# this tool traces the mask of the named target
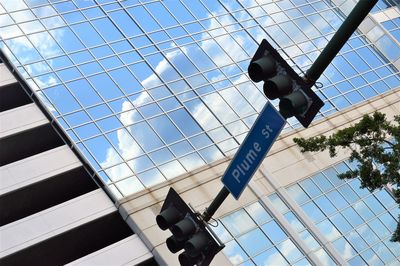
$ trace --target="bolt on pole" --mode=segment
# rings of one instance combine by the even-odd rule
[[[359,0],[359,1],[337,31],[316,60],[310,68],[305,75],[305,80],[311,83],[315,83],[335,57],[340,50],[348,40],[375,5],[379,0]]]

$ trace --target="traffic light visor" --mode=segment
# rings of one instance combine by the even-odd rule
[[[210,238],[205,232],[200,232],[192,237],[190,240],[185,243],[184,247],[185,251],[189,256],[193,257],[198,256],[203,248],[206,247]]]
[[[171,206],[161,212],[160,214],[156,216],[156,221],[158,225],[162,230],[166,230],[181,219],[181,213],[173,206]]]
[[[255,61],[251,62],[248,68],[248,73],[252,81],[257,82],[268,79],[276,74],[276,63],[273,57],[269,55],[266,55]]]
[[[173,235],[178,239],[183,239],[192,234],[196,232],[196,226],[194,221],[187,217],[186,218],[173,225],[170,229]]]
[[[186,254],[186,252],[181,253],[178,257],[178,261],[179,260],[181,266],[191,266],[196,265],[197,262],[196,258],[191,257]]]
[[[292,92],[293,88],[293,82],[291,78],[287,75],[277,75],[265,81],[264,84],[263,88],[264,92],[268,99],[269,99],[273,100],[288,94]]]
[[[306,96],[300,91],[296,91],[282,98],[281,99],[279,103],[279,109],[281,113],[284,117],[289,117],[301,114],[307,110],[308,106],[308,101]]]
[[[166,244],[169,250],[173,253],[175,253],[183,249],[184,247],[185,242],[184,240],[180,241],[174,236],[172,236],[166,239]]]

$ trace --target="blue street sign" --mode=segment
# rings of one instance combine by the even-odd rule
[[[285,125],[286,121],[270,102],[268,102],[263,109],[236,154],[222,177],[222,181],[225,186],[236,199],[238,199],[264,158],[267,153]]]

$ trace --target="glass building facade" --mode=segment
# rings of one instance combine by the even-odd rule
[[[316,255],[323,265],[335,265],[339,264],[315,238],[299,217],[308,217],[317,228],[317,232],[325,237],[341,255],[349,265],[398,265],[400,261],[400,244],[391,242],[390,238],[395,229],[400,212],[397,204],[387,188],[371,193],[366,189],[361,189],[359,180],[344,181],[338,178],[338,174],[352,169],[350,163],[342,162],[286,188],[300,210],[296,212],[284,202],[278,192],[271,194],[267,197],[272,203],[274,209],[283,215],[285,219],[306,247]],[[215,232],[219,235],[226,246],[223,251],[232,264],[239,265],[312,265],[290,238],[281,225],[271,217],[268,211],[268,207],[261,200],[221,218]]]
[[[267,100],[262,91],[262,85],[253,83],[248,77],[247,67],[262,39],[267,39],[300,75],[310,67],[357,1],[349,0],[64,0],[0,0],[0,47],[51,112],[117,199],[133,194],[233,154],[245,137]],[[294,210],[283,194],[273,193],[265,199],[273,205],[267,206],[262,199],[221,218],[215,230],[227,246],[223,251],[233,265],[268,265],[275,264],[312,265],[305,250],[298,245],[299,241],[325,265],[334,265],[339,263],[301,217],[306,217],[350,265],[368,265],[399,264],[400,246],[389,241],[400,213],[388,189],[371,193],[360,188],[357,179],[347,182],[337,179],[337,173],[352,166],[343,162],[286,188],[299,210]],[[314,90],[325,104],[316,119],[323,118],[375,96],[400,87],[400,12],[398,0],[380,0],[369,16],[368,31],[359,30],[353,35],[323,74]],[[284,132],[300,127],[297,119],[289,118]],[[275,217],[274,211],[284,218],[285,223]]]
[[[131,194],[212,162],[234,152],[240,144],[266,101],[260,86],[251,82],[246,74],[249,61],[263,38],[269,40],[299,73],[308,69],[343,20],[343,15],[332,1],[296,0],[272,1],[232,1],[190,0],[142,1],[80,0],[58,1],[36,0],[2,0],[0,7],[1,47],[48,107],[104,181],[118,198]],[[397,18],[375,28],[376,42],[370,42],[365,34],[355,33],[319,80],[323,87],[314,88],[325,104],[318,117],[326,116],[400,85],[398,70],[392,63],[400,58],[400,50],[396,35]],[[394,6],[397,1],[380,1],[374,12]],[[299,126],[295,119],[289,119],[285,131]]]

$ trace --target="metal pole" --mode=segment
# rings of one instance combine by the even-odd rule
[[[329,42],[316,60],[307,72],[306,71],[305,80],[314,84],[322,74],[340,50],[348,40],[361,23],[371,10],[378,1],[379,0],[359,0],[359,1],[348,16]]]
[[[208,208],[206,208],[206,209],[202,215],[204,221],[207,222],[208,222],[215,213],[217,209],[221,206],[223,202],[229,194],[230,192],[226,188],[224,185],[223,187],[212,202]]]

